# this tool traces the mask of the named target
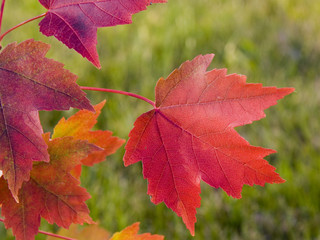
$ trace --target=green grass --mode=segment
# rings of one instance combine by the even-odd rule
[[[134,92],[153,99],[155,83],[160,76],[165,77],[183,62],[200,54],[216,53],[211,68],[228,68],[229,73],[238,73],[246,75],[249,82],[262,82],[265,86],[292,87],[296,88],[296,92],[282,100],[277,105],[266,111],[267,117],[251,125],[237,128],[240,133],[253,145],[274,149],[278,152],[267,158],[287,182],[279,185],[244,187],[242,199],[237,200],[227,196],[223,191],[214,189],[202,183],[202,205],[197,214],[196,235],[192,238],[180,219],[163,204],[155,206],[150,201],[147,191],[147,184],[141,173],[141,163],[125,168],[122,161],[123,147],[105,162],[88,169],[84,169],[81,185],[86,187],[92,196],[88,203],[93,219],[99,221],[103,227],[113,233],[137,221],[141,221],[141,233],[146,231],[165,235],[166,239],[246,239],[320,239],[320,139],[319,135],[320,127],[320,21],[320,2],[316,0],[266,0],[262,1],[238,0],[169,0],[168,4],[153,4],[148,10],[135,15],[133,24],[98,30],[98,49],[102,67],[100,71],[96,69],[88,62],[53,38],[47,38],[39,34],[36,22],[28,24],[13,32],[4,39],[3,46],[13,41],[20,42],[31,37],[51,44],[52,48],[47,56],[66,64],[66,68],[79,75],[78,84],[84,85],[117,89]],[[106,98],[108,99],[106,106],[100,118],[99,128],[112,130],[116,135],[126,139],[135,119],[143,112],[149,110],[149,105],[141,101],[124,96],[98,93],[88,93],[89,99],[95,104]],[[45,10],[35,1],[7,1],[3,25],[5,29],[36,15],[40,14]],[[61,117],[70,116],[71,112],[41,112],[41,118],[45,131],[50,131]],[[0,239],[12,239],[1,223],[0,228]],[[44,222],[41,228],[45,230],[56,230],[56,227],[50,227]]]

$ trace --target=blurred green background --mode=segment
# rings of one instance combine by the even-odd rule
[[[86,187],[92,196],[88,203],[93,219],[99,221],[104,228],[111,232],[118,231],[137,221],[141,222],[141,232],[150,232],[164,235],[167,239],[247,239],[320,239],[320,119],[320,0],[169,0],[168,4],[154,4],[145,11],[134,15],[132,25],[98,29],[98,47],[102,68],[98,70],[75,52],[67,48],[54,38],[47,38],[38,33],[37,21],[29,23],[6,36],[2,42],[3,46],[13,41],[19,42],[31,38],[49,43],[53,46],[47,56],[65,64],[66,68],[79,76],[79,85],[119,89],[136,93],[154,99],[154,87],[159,76],[167,77],[169,73],[183,62],[191,59],[200,54],[215,53],[215,58],[210,68],[228,68],[228,73],[238,73],[246,75],[249,82],[262,82],[265,86],[290,87],[296,88],[296,92],[280,101],[277,105],[266,111],[267,117],[248,126],[236,128],[252,145],[275,149],[279,152],[266,158],[288,182],[278,185],[243,187],[243,199],[237,200],[227,196],[223,191],[211,188],[207,184],[202,184],[202,203],[197,215],[196,236],[192,238],[180,218],[162,204],[156,206],[151,203],[147,194],[147,183],[142,176],[141,163],[125,168],[122,161],[124,151],[123,147],[106,161],[89,169],[85,167],[82,178],[82,186]],[[125,140],[137,116],[150,109],[149,104],[126,96],[89,92],[88,97],[94,105],[106,98],[108,101],[99,119],[98,128],[110,130]],[[31,1],[15,0],[6,2],[3,24],[3,31],[21,22],[46,11],[36,0]],[[52,131],[53,127],[62,116],[69,117],[74,111],[65,112],[41,112],[41,119],[45,131]],[[0,222],[0,239],[12,239],[11,231],[6,231]],[[44,220],[41,230],[56,231],[58,227],[48,225]],[[36,239],[45,239],[39,235]]]

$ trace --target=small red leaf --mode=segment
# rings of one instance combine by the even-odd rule
[[[13,43],[7,46],[0,54],[0,146],[1,150],[0,157],[0,168],[3,172],[4,178],[8,180],[9,188],[17,201],[18,192],[23,182],[28,180],[33,161],[49,161],[49,156],[47,152],[47,146],[43,140],[41,135],[43,131],[39,119],[38,110],[66,110],[72,107],[83,109],[94,110],[85,95],[76,83],[76,76],[63,68],[63,64],[54,61],[44,57],[49,49],[49,45],[31,40],[27,40],[19,44]]]
[[[207,68],[212,61],[213,55],[197,56],[194,60],[183,63],[179,69],[172,72],[165,81],[162,77],[158,82],[155,90],[156,98],[156,108],[142,115],[136,120],[135,125],[129,136],[124,161],[126,166],[139,161],[143,162],[143,176],[148,179],[148,193],[151,197],[152,202],[156,204],[163,202],[181,217],[193,236],[194,234],[194,225],[196,221],[196,208],[200,207],[200,183],[201,179],[213,187],[223,189],[227,194],[237,198],[241,198],[241,191],[244,184],[251,185],[255,184],[262,185],[266,183],[280,183],[285,181],[274,171],[274,167],[268,164],[264,157],[274,152],[273,150],[252,146],[233,129],[235,127],[251,123],[264,117],[264,109],[276,104],[278,100],[291,93],[294,89],[288,88],[263,87],[259,84],[248,84],[245,77],[237,74],[226,75],[226,69],[215,69],[206,73]]]
[[[162,0],[157,0],[153,1],[147,0],[57,0],[53,1],[49,0],[39,0],[40,2],[48,11],[45,17],[40,23],[40,31],[47,36],[54,36],[70,48],[74,49],[84,57],[93,63],[96,67],[100,68],[100,64],[98,54],[96,49],[97,39],[97,28],[125,24],[129,24],[132,22],[131,17],[134,14],[146,9],[150,2],[157,3],[162,3],[166,1]]]

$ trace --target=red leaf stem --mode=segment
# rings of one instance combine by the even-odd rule
[[[39,230],[38,233],[43,234],[45,235],[54,237],[66,240],[75,240],[77,239],[62,236],[55,234]],[[0,222],[4,222],[4,219],[0,218]]]
[[[66,240],[75,240],[77,239],[62,236],[55,234],[39,230],[38,233],[44,234],[45,235],[54,237]]]
[[[148,103],[154,107],[155,108],[156,108],[155,103],[151,100],[142,96],[141,96],[137,94],[132,93],[119,90],[109,89],[102,88],[90,87],[80,86],[81,89],[84,90],[96,91],[107,92],[119,94],[125,95],[137,98],[142,100]]]
[[[5,0],[2,0],[2,3],[0,13],[0,32],[1,34],[1,30],[2,22],[3,14],[5,2]]]
[[[1,42],[5,35],[6,35],[17,28],[25,24],[37,19],[44,17],[47,13],[44,13],[40,15],[27,20],[22,22],[19,24],[11,28],[4,33],[0,36],[0,42]],[[0,24],[1,24],[1,20],[0,19]],[[1,16],[2,18],[2,13]],[[2,8],[1,9],[2,11]],[[1,28],[1,25],[0,26]]]

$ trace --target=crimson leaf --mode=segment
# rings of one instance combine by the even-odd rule
[[[163,202],[181,217],[193,236],[194,234],[194,225],[196,221],[196,208],[200,207],[200,183],[201,179],[213,187],[225,190],[228,195],[239,198],[244,184],[251,185],[255,184],[262,185],[266,183],[280,183],[284,181],[275,171],[274,167],[268,164],[264,157],[274,152],[273,150],[252,146],[233,129],[235,127],[251,123],[265,117],[263,110],[277,103],[277,100],[292,92],[293,88],[286,88],[264,87],[260,84],[246,84],[246,77],[236,74],[226,75],[226,69],[215,69],[206,73],[207,68],[212,61],[213,55],[197,56],[194,60],[184,63],[165,80],[161,78],[158,82],[155,91],[156,96],[155,109],[141,115],[136,121],[127,144],[124,160],[126,166],[142,160],[143,166],[143,176],[148,179],[148,193],[151,197],[152,202],[156,204]]]
[[[38,110],[66,110],[72,107],[94,111],[85,95],[76,83],[76,76],[64,69],[62,64],[46,58],[45,55],[49,49],[49,45],[31,40],[27,40],[19,44],[13,43],[7,46],[0,54],[0,146],[1,150],[0,157],[0,168],[3,172],[4,177],[8,182],[9,188],[16,201],[18,201],[18,192],[23,182],[29,180],[29,173],[32,168],[32,161],[49,161],[49,156],[47,152],[47,146],[42,137],[42,127],[39,120]]]
[[[98,54],[96,49],[97,39],[97,28],[112,26],[123,24],[129,24],[132,22],[131,17],[134,14],[146,9],[147,6],[151,4],[151,0],[53,0],[39,0],[40,2],[48,11],[45,17],[40,23],[40,31],[47,36],[54,36],[70,48],[74,49],[84,57],[93,63],[96,67],[100,68],[100,64]],[[166,2],[163,0],[156,0],[152,3],[161,3]]]

